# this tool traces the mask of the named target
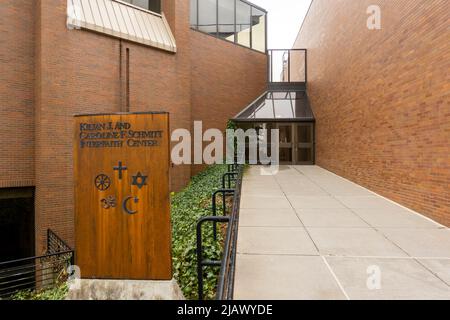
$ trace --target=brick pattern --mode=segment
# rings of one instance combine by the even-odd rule
[[[267,56],[259,52],[246,48],[238,46],[224,40],[212,37],[206,34],[191,29],[192,57],[192,95],[191,99],[192,105],[192,121],[203,121],[203,131],[212,128],[217,128],[225,132],[227,121],[235,116],[265,91],[267,87]],[[193,169],[193,174],[198,172],[204,167],[195,165]]]
[[[176,37],[178,52],[174,54],[89,31],[70,30],[66,28],[66,0],[5,1],[1,5],[2,18],[0,22],[1,38],[7,44],[0,47],[0,63],[5,71],[0,76],[0,119],[2,139],[11,143],[2,145],[0,152],[0,187],[36,186],[36,254],[42,253],[45,247],[46,229],[50,228],[67,241],[69,245],[74,246],[73,183],[72,145],[73,141],[73,114],[130,111],[168,111],[171,115],[171,129],[182,128],[191,129],[193,113],[209,127],[225,128],[226,121],[260,93],[260,86],[265,83],[265,55],[226,43],[220,43],[213,37],[195,34],[189,27],[189,1],[164,0],[162,8]],[[184,165],[171,168],[171,187],[176,191],[184,187],[191,177],[191,165]],[[205,98],[209,101],[222,101],[212,107],[199,96],[203,92],[209,92]],[[200,83],[203,87],[198,91],[191,88]],[[212,73],[213,68],[218,73],[224,73],[218,78]],[[127,66],[127,51],[129,55],[129,70]],[[222,90],[231,91],[227,97]],[[206,69],[201,63],[203,59],[207,65]],[[126,87],[129,76],[129,93]],[[255,73],[250,76],[246,74],[251,71]]]
[[[0,63],[1,67],[0,78],[0,134],[2,141],[0,148],[0,187],[22,187],[34,185],[34,106],[33,102],[34,96],[34,46],[33,27],[34,1],[2,0],[0,4],[1,17],[0,22],[0,35],[1,39],[0,52]]]
[[[314,0],[307,17],[296,41],[295,48],[308,48],[308,90],[317,121],[317,164],[323,167],[369,188],[378,193],[450,226],[450,105],[450,38],[448,0],[344,0],[338,1]],[[382,11],[382,30],[371,31],[366,28],[367,7],[374,4],[380,6]]]

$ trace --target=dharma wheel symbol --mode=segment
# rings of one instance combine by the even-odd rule
[[[111,184],[111,180],[107,175],[101,174],[97,176],[95,180],[95,185],[97,189],[101,191],[105,191],[109,188]]]

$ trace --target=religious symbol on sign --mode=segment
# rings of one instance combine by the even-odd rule
[[[122,180],[123,172],[124,170],[125,172],[128,168],[125,166],[123,166],[122,161],[119,161],[118,166],[113,167],[114,171],[118,171],[119,173],[119,180]]]
[[[136,214],[137,212],[138,211],[133,211],[128,208],[128,203],[133,197],[131,196],[129,197],[127,197],[123,202],[123,203],[122,207],[125,212],[126,213],[130,215]],[[134,202],[136,205],[139,201],[140,200],[136,197],[134,197]]]
[[[111,184],[111,180],[110,179],[107,175],[103,174],[99,174],[95,179],[95,185],[97,189],[101,191],[105,191],[109,188]]]
[[[147,178],[149,177],[144,175],[140,172],[139,171],[137,175],[132,177],[133,178],[132,185],[136,186],[140,189],[144,186],[148,185],[147,184]]]
[[[116,198],[113,196],[109,196],[106,198],[101,200],[102,206],[105,209],[115,208],[117,204]]]

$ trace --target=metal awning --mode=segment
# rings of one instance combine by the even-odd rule
[[[315,121],[314,115],[310,106],[309,100],[305,91],[267,91],[234,118],[233,120],[237,122],[310,122]]]
[[[129,4],[118,0],[67,0],[68,27],[72,29],[86,29],[150,46],[172,52],[176,52],[176,43],[168,23],[164,16]]]

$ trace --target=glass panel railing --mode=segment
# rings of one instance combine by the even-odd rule
[[[271,83],[307,83],[307,49],[271,49],[268,50],[269,58],[268,78]]]
[[[252,28],[251,32],[252,36],[252,48],[259,51],[264,52],[266,51],[266,14],[262,11],[258,9],[252,7]]]
[[[198,20],[197,29],[203,32],[211,34],[215,36],[217,35],[217,0],[197,0],[198,2],[197,6],[198,14]]]
[[[234,1],[226,0],[218,0],[218,5],[219,3],[218,10],[218,36],[223,39],[233,42],[235,41],[235,5]]]
[[[190,0],[190,24],[192,29],[198,30],[240,45],[262,52],[266,52],[267,42],[266,21],[267,23],[267,12],[263,9],[256,6],[245,0]]]
[[[251,43],[251,6],[246,3],[237,0],[236,7],[236,17],[237,39],[237,43],[246,47],[250,47]]]

